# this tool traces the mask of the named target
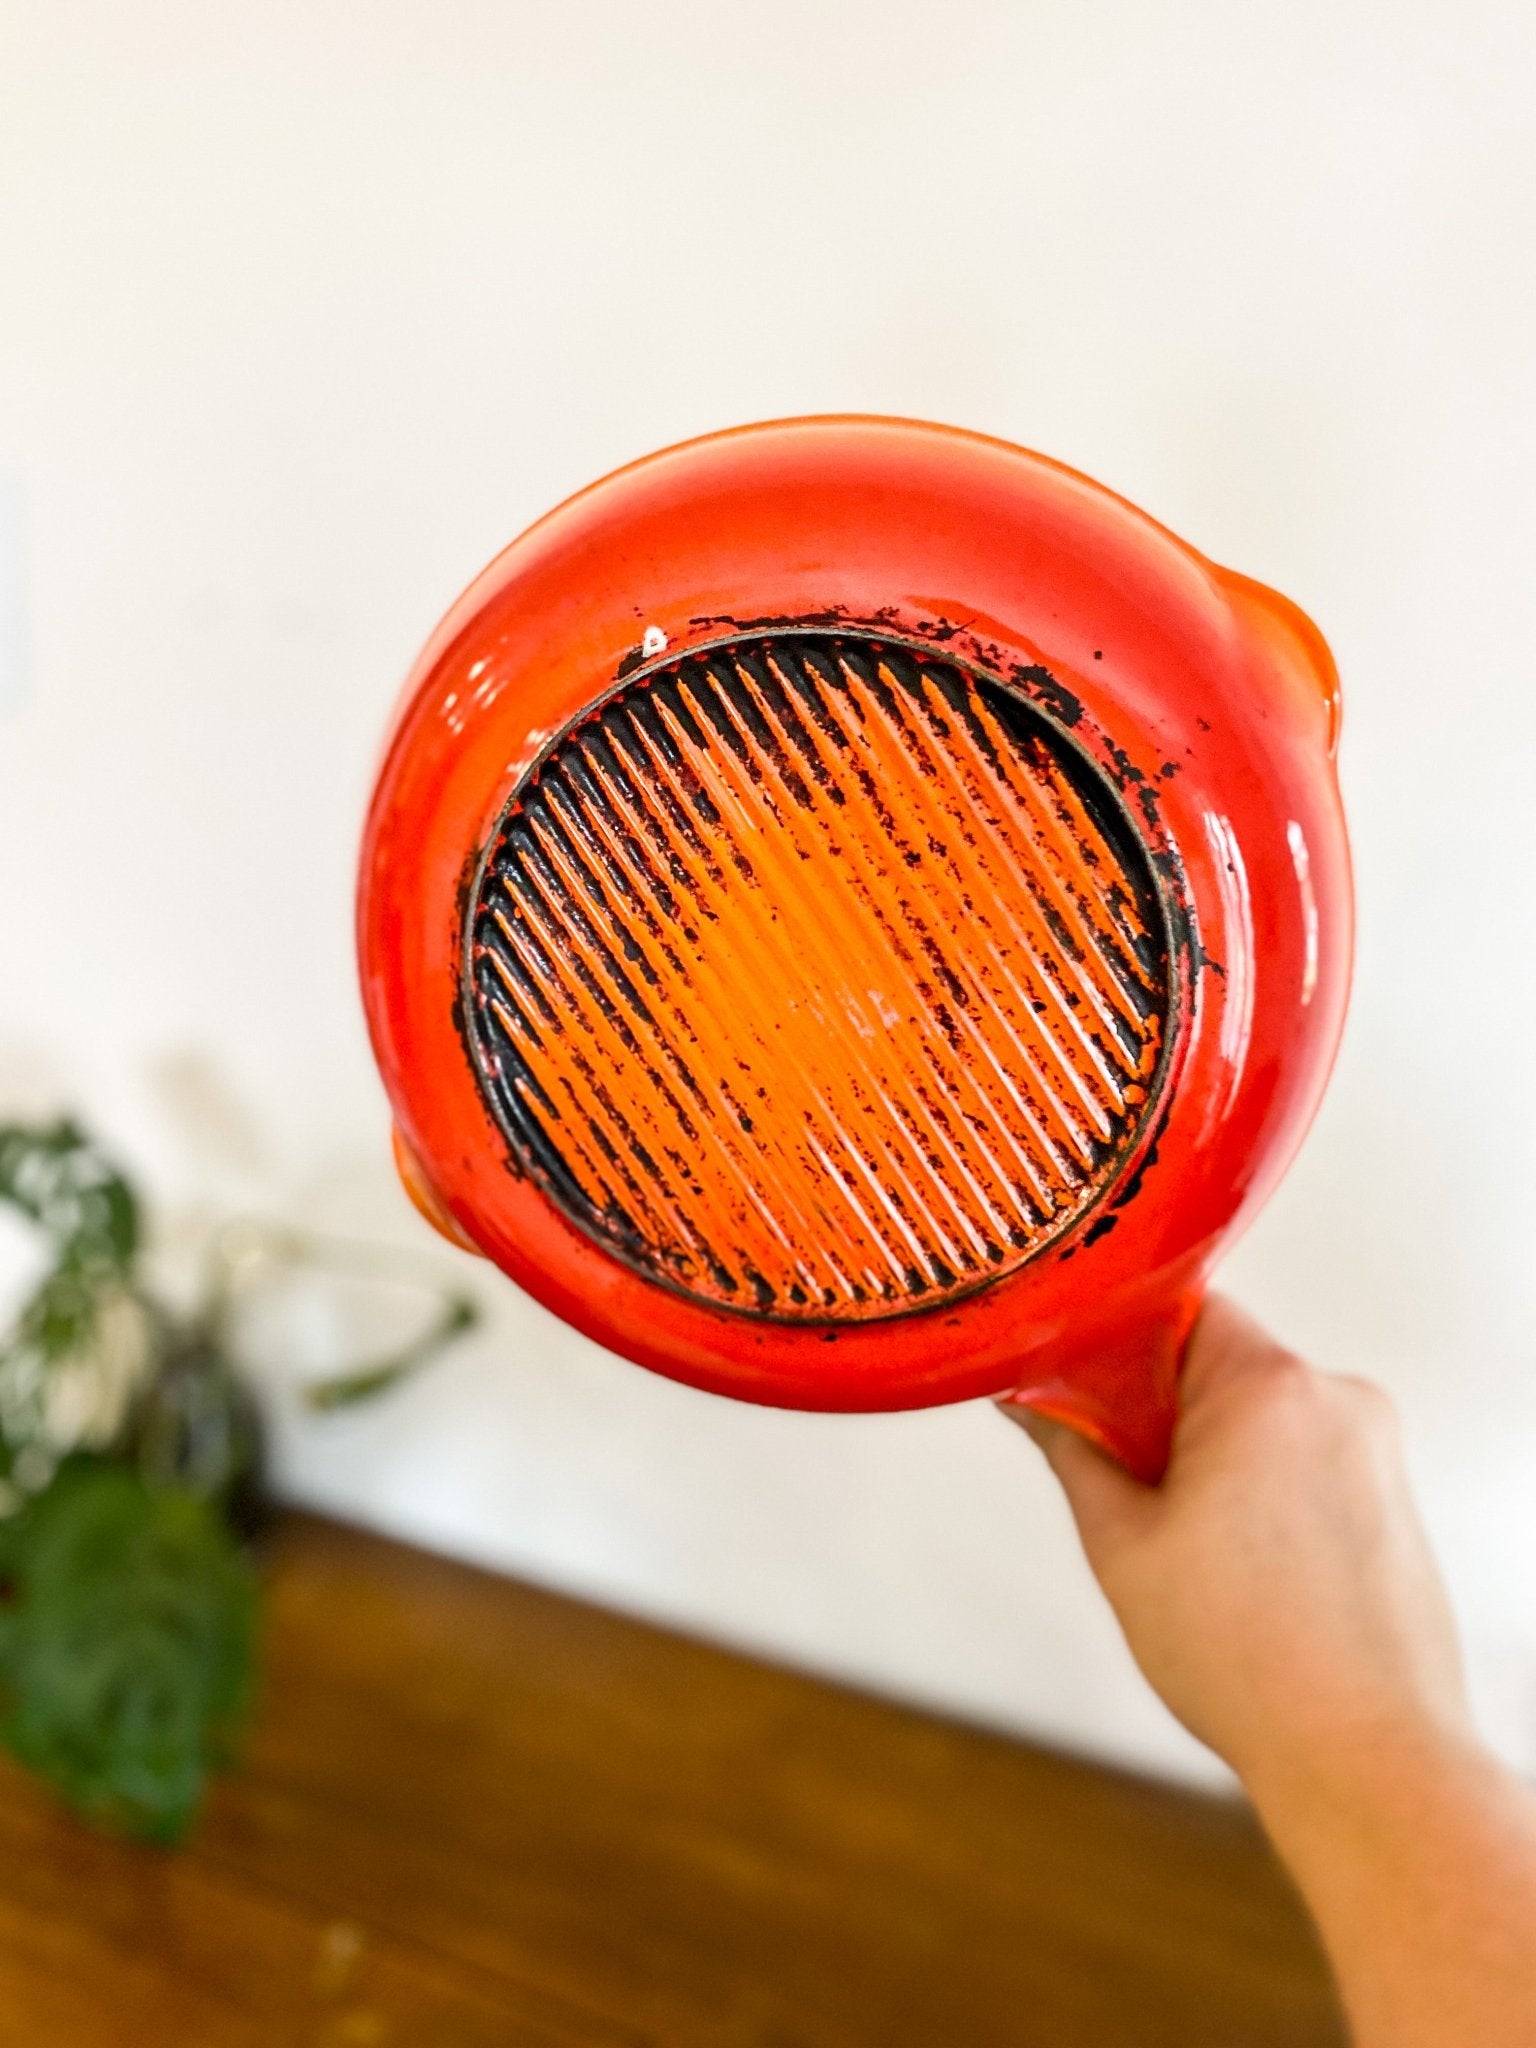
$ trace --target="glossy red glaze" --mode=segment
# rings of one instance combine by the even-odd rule
[[[766,1403],[840,1410],[901,1408],[1006,1393],[1089,1434],[1144,1477],[1162,1471],[1172,1425],[1179,1357],[1211,1264],[1275,1185],[1319,1103],[1343,1022],[1351,943],[1349,859],[1333,764],[1339,717],[1337,678],[1322,636],[1288,600],[1203,558],[1123,500],[1062,466],[994,440],[914,422],[834,417],[742,428],[651,456],[571,499],[515,542],[471,586],[436,631],[407,683],[367,821],[358,908],[363,989],[374,1046],[410,1160],[417,1196],[555,1312],[630,1359],[700,1387]],[[1180,922],[1170,1049],[1158,1111],[1117,1183],[1074,1226],[1008,1275],[937,1307],[865,1322],[776,1321],[690,1298],[625,1265],[576,1226],[513,1161],[465,1048],[459,1005],[466,889],[514,786],[559,733],[664,640],[668,658],[762,624],[806,620],[926,647],[1004,683],[1061,723],[1122,794]]]

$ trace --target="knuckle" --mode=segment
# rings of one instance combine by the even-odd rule
[[[1361,1427],[1373,1443],[1385,1449],[1395,1449],[1401,1438],[1400,1416],[1396,1404],[1388,1393],[1375,1383],[1361,1379],[1352,1379],[1350,1383],[1350,1397]]]
[[[1278,1346],[1265,1358],[1263,1368],[1265,1393],[1269,1404],[1291,1411],[1299,1411],[1311,1406],[1316,1397],[1318,1374],[1298,1355]]]
[[[1299,1354],[1280,1345],[1274,1345],[1266,1357],[1265,1364],[1275,1383],[1287,1392],[1295,1392],[1310,1386],[1317,1376],[1310,1364]]]

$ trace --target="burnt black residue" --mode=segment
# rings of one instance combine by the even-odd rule
[[[1145,772],[1135,764],[1124,749],[1106,738],[1105,751],[1114,764],[1123,788],[1128,785],[1141,784],[1146,780]]]
[[[1158,1159],[1161,1129],[1159,1124],[1159,1130],[1145,1150],[1134,1170],[1115,1190],[1110,1205],[1114,1209],[1124,1208],[1140,1193],[1148,1173],[1156,1164]]]
[[[1056,679],[1048,669],[1039,664],[1016,665],[1011,672],[1013,681],[1024,689],[1064,726],[1071,728],[1079,725],[1085,715],[1081,700]]]
[[[722,628],[733,634],[767,635],[810,628],[833,628],[863,624],[880,626],[888,623],[885,619],[862,621],[855,618],[846,607],[833,606],[822,610],[789,616],[779,615],[745,618],[729,614],[699,615],[690,618],[690,625],[705,628]]]
[[[480,865],[478,849],[471,849],[461,864],[455,887],[455,912],[457,928],[463,931],[468,919]]]
[[[691,746],[728,751],[748,781],[762,783],[759,757],[771,764],[770,783],[798,809],[858,799],[884,807],[885,793],[859,784],[858,757],[842,724],[858,713],[844,676],[852,676],[901,723],[922,718],[941,736],[949,719],[962,720],[979,750],[1006,778],[1008,749],[1047,751],[1115,858],[1128,893],[1120,938],[1143,972],[1174,988],[1200,960],[1182,868],[1161,833],[1154,782],[1090,721],[1082,701],[1041,664],[1019,664],[991,648],[992,674],[936,647],[966,633],[970,622],[923,621],[919,646],[891,611],[861,622],[836,607],[790,620],[703,616],[692,625],[742,637],[673,652],[649,664],[638,645],[618,665],[622,685],[585,710],[518,785],[482,862],[472,854],[458,879],[460,929],[466,934],[467,973],[453,1000],[454,1023],[507,1140],[511,1171],[531,1174],[572,1222],[642,1274],[689,1294],[704,1271],[749,1314],[803,1318],[808,1298],[797,1286],[779,1303],[762,1275],[738,1262],[734,1271],[705,1244],[660,1243],[646,1217],[666,1207],[667,1176],[688,1174],[686,1145],[659,1158],[645,1147],[593,1069],[612,1142],[592,1128],[584,1136],[601,1151],[610,1183],[601,1204],[584,1191],[567,1154],[581,1117],[580,1089],[556,1102],[537,1083],[524,1050],[564,1024],[546,994],[574,975],[591,1007],[647,1071],[686,1141],[710,1112],[697,1078],[679,1052],[666,1074],[655,1068],[646,1028],[655,973],[629,926],[674,964],[671,934],[716,915],[673,849],[674,836],[716,882],[713,805],[672,738],[680,730]],[[1169,1106],[1165,1089],[1137,1134],[1122,1133],[1130,1169],[1062,1255],[1107,1237],[1154,1165]],[[909,1313],[968,1283],[936,1257],[889,1293],[891,1313]],[[536,932],[560,925],[601,961],[609,993],[575,962],[539,953]],[[524,933],[532,967],[523,967],[496,935],[495,912],[524,901],[545,906]],[[950,987],[941,960],[923,959],[938,1025],[956,1032],[965,989]],[[643,896],[584,820],[610,809],[627,838],[626,863],[644,882]],[[1042,906],[1061,956],[1079,959],[1082,947],[1053,906]],[[754,1119],[727,1100],[740,1132],[752,1135]],[[882,819],[893,847],[904,846],[900,819]],[[1127,1051],[1136,1050],[1135,1032],[1114,1018]],[[752,868],[731,851],[749,884]]]

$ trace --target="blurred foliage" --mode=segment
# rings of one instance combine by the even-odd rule
[[[176,1316],[139,1283],[140,1213],[131,1185],[75,1122],[0,1126],[0,1197],[40,1232],[49,1267],[0,1343],[0,1739],[92,1824],[162,1843],[178,1840],[194,1818],[209,1772],[229,1755],[253,1691],[259,1587],[251,1545],[262,1525],[262,1444],[257,1409],[229,1353],[229,1272],[217,1266],[194,1313]],[[423,1337],[376,1361],[358,1363],[308,1389],[312,1407],[338,1408],[395,1385],[478,1319],[469,1299],[440,1289],[441,1313]],[[313,1241],[290,1232],[268,1234],[288,1260],[328,1261]],[[371,1251],[372,1270],[385,1270],[393,1255]]]
[[[161,1842],[178,1839],[193,1817],[210,1767],[223,1759],[249,1699],[256,1614],[256,1572],[212,1502],[180,1486],[154,1485],[126,1466],[83,1459],[65,1462],[46,1489],[0,1526],[0,1562],[8,1597],[0,1612],[0,1736],[22,1761],[51,1783],[85,1818],[103,1826]]]
[[[418,1339],[389,1356],[315,1382],[307,1391],[308,1406],[323,1411],[351,1405],[393,1388],[430,1360],[446,1343],[475,1326],[479,1316],[478,1306],[468,1296],[448,1295],[439,1319]]]
[[[44,1230],[58,1248],[57,1272],[127,1272],[139,1247],[138,1207],[130,1187],[71,1119],[62,1119],[48,1127],[0,1126],[0,1195]]]
[[[155,1339],[155,1312],[133,1283],[140,1236],[137,1202],[126,1181],[72,1120],[41,1127],[0,1126],[0,1198],[36,1226],[44,1239],[51,1266],[0,1345],[0,1476],[6,1484],[0,1507],[12,1507],[50,1482],[61,1457],[73,1449],[108,1450],[126,1426],[130,1410],[149,1375]]]

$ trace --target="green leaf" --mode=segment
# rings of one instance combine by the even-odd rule
[[[71,1118],[45,1126],[0,1125],[0,1200],[19,1208],[55,1240],[61,1264],[89,1271],[127,1272],[137,1252],[139,1236],[137,1205],[130,1184]]]
[[[304,1394],[308,1405],[315,1410],[328,1411],[367,1400],[401,1383],[431,1361],[446,1345],[478,1324],[480,1311],[476,1302],[469,1296],[447,1295],[439,1318],[420,1339],[393,1354],[311,1383]]]
[[[191,1823],[210,1770],[223,1759],[249,1704],[256,1617],[256,1584],[252,1569],[211,1504],[179,1489],[152,1486],[122,1467],[78,1459],[65,1465],[48,1488],[0,1528],[0,1569],[8,1590],[0,1609],[0,1739],[93,1824],[163,1843],[179,1839]]]

